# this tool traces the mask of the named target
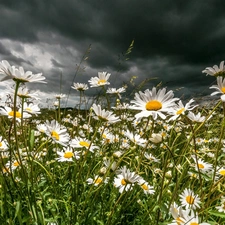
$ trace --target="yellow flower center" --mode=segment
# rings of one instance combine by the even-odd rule
[[[69,158],[73,157],[74,154],[71,152],[65,152],[64,154],[64,158]]]
[[[193,203],[194,205],[194,198],[192,196],[188,195],[186,198],[187,203],[192,205]]]
[[[126,183],[125,179],[123,179],[122,178],[121,183],[124,187],[126,184]]]
[[[59,135],[56,131],[52,131],[51,134],[51,136],[57,140],[59,140]]]
[[[98,82],[99,85],[107,83],[106,82],[106,80],[102,79],[101,78]]]
[[[184,112],[185,108],[183,108],[179,109],[176,113],[178,115],[182,114]]]
[[[83,147],[89,147],[90,145],[88,142],[82,141],[78,143]]]
[[[199,225],[199,223],[193,222],[191,222],[190,225]]]
[[[21,113],[17,111],[16,112],[16,118],[21,118]],[[8,114],[8,115],[13,117],[14,115],[14,111],[10,111]]]
[[[183,220],[179,217],[175,219],[177,220],[176,221],[178,225],[182,225],[180,224],[183,223]]]
[[[18,166],[19,166],[18,160],[17,162],[16,160],[13,164],[13,166],[17,167]]]
[[[147,103],[145,107],[146,107],[146,110],[151,111],[156,111],[161,109],[162,107],[162,106],[161,102],[160,102],[156,100],[152,100],[148,102]]]
[[[224,169],[219,171],[220,175],[225,176],[225,170]]]
[[[26,111],[32,112],[31,108],[27,107],[29,108],[25,108]]]
[[[1,148],[3,144],[1,143],[3,142],[0,142],[0,146]]]
[[[146,184],[142,184],[141,187],[145,190],[149,190],[148,186]]]
[[[203,164],[197,164],[199,169],[204,169],[205,168]]]
[[[100,184],[102,181],[102,180],[99,176],[98,178],[94,180],[95,185],[96,184]]]

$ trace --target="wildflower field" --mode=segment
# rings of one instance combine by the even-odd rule
[[[3,60],[0,64],[0,73],[5,76],[2,80],[13,79],[14,85],[7,90],[10,101],[0,104],[0,168],[1,172],[0,181],[0,224],[75,225],[125,225],[129,224],[136,225],[221,225],[225,224],[225,82],[224,78],[225,72],[224,61],[218,66],[208,67],[201,72],[215,77],[216,84],[210,87],[218,98],[213,106],[207,107],[199,107],[193,98],[183,103],[172,91],[165,88],[149,87],[149,89],[137,91],[128,102],[123,99],[124,87],[118,89],[111,87],[110,80],[114,76],[106,72],[99,72],[97,76],[90,79],[87,83],[74,83],[72,88],[80,93],[80,104],[78,109],[69,111],[61,110],[60,101],[65,96],[61,93],[56,96],[57,103],[54,111],[39,109],[38,94],[35,90],[29,90],[25,83],[36,82],[43,83],[47,82],[45,78],[41,73],[35,74],[20,67],[11,66],[8,62]],[[81,110],[85,101],[85,91],[89,88],[100,88],[104,94],[94,102],[88,110]]]

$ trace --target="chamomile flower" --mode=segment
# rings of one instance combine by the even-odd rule
[[[109,124],[115,123],[119,121],[120,121],[119,117],[115,116],[113,113],[113,112],[108,111],[104,109],[103,108],[102,110],[100,105],[93,104],[92,107],[92,108],[96,115],[94,118],[98,120],[100,120],[104,122],[111,123]]]
[[[63,151],[57,151],[57,153],[59,157],[55,159],[60,162],[65,162],[65,161],[69,162],[73,161],[74,158],[78,160],[80,157],[79,152],[76,151],[75,153],[72,148],[68,147],[67,148],[63,148]]]
[[[25,112],[36,115],[41,113],[40,110],[39,106],[35,104],[31,103],[28,104],[27,102],[24,102],[24,104],[23,108]]]
[[[97,87],[111,84],[108,81],[109,78],[111,74],[106,72],[98,72],[98,77],[93,77],[89,80],[87,81],[90,83],[90,87]]]
[[[47,120],[45,123],[46,129],[45,134],[50,137],[54,141],[57,143],[62,144],[60,145],[66,146],[69,141],[70,137],[65,127],[60,125],[56,120],[52,120],[51,122]]]
[[[113,88],[108,88],[107,92],[105,93],[114,94],[118,95],[118,96],[121,100],[121,95],[120,94],[125,92],[127,90],[123,87],[121,88],[117,88],[119,89]]]
[[[175,101],[179,100],[177,99],[179,98],[173,98],[175,94],[171,91],[170,91],[166,93],[166,89],[164,88],[157,91],[155,87],[153,87],[152,90],[147,89],[145,92],[140,92],[135,94],[134,100],[130,101],[135,105],[133,105],[129,108],[136,110],[140,110],[142,111],[134,116],[138,119],[151,116],[154,118],[152,119],[157,119],[158,116],[162,118],[163,119],[167,118],[166,117],[164,113],[168,113],[175,104]]]
[[[184,213],[181,207],[179,206],[175,203],[173,203],[170,208],[170,212],[172,215],[174,219],[169,225],[180,225],[185,223],[185,219],[182,217],[184,217]]]
[[[70,142],[70,146],[74,148],[84,148],[90,151],[90,152],[94,152],[94,150],[99,148],[99,147],[92,144],[91,141],[90,141],[85,138],[78,137],[74,137]]]
[[[211,225],[208,223],[204,222],[200,222],[198,215],[192,210],[188,211],[186,209],[186,213],[182,213],[184,214],[185,223],[183,224],[188,225]]]
[[[225,79],[223,77],[219,76],[218,78],[217,76],[217,85],[213,85],[209,88],[211,89],[215,89],[216,91],[212,93],[211,92],[211,96],[218,94],[224,95],[225,93]]]
[[[20,122],[22,117],[22,113],[21,109],[18,109],[18,110],[14,112],[15,111],[11,109],[13,108],[6,106],[2,107],[0,109],[0,115],[4,115],[8,116],[9,119],[14,118],[14,114],[15,112],[15,116],[16,120]],[[25,112],[23,112],[23,118],[25,119],[31,117],[31,115]]]
[[[76,90],[79,91],[84,91],[89,89],[87,84],[83,83],[73,83],[73,87],[72,85],[71,88]]]
[[[189,112],[187,116],[188,116],[188,118],[194,122],[204,122],[206,118],[205,116],[201,116],[201,113],[199,112],[196,114],[192,113],[194,112]]]
[[[140,179],[139,175],[135,174],[135,173],[130,171],[125,165],[124,167],[123,167],[116,172],[118,173],[117,175],[114,179],[114,186],[119,189],[119,192],[122,193],[123,191],[127,191],[132,189],[134,184]]]
[[[157,143],[163,142],[162,141],[162,135],[159,133],[152,133],[151,139],[150,137],[149,139],[150,141],[156,144]]]
[[[170,112],[170,115],[171,113],[172,117],[170,117],[169,121],[174,120],[175,120],[187,111],[189,111],[195,108],[196,107],[198,106],[196,105],[193,106],[191,105],[194,101],[192,98],[189,102],[184,105],[181,100],[177,103],[177,105],[172,108]]]
[[[142,138],[141,137],[139,134],[134,134],[136,133],[131,132],[128,130],[124,132],[124,135],[127,137],[135,144],[145,147],[145,146],[147,142],[147,140]]]
[[[225,167],[221,167],[223,168],[219,168],[216,173],[216,174],[219,178],[224,177],[225,177]]]
[[[194,163],[195,169],[196,171],[200,170],[200,172],[205,173],[211,172],[213,168],[213,165],[203,161],[202,159],[198,159],[197,163],[195,159],[195,165]]]
[[[94,184],[92,185],[97,186],[103,183],[107,183],[108,182],[108,178],[104,178],[100,176],[96,175],[95,175],[94,179],[90,178],[87,179],[87,183],[90,184]]]
[[[221,205],[214,207],[220,212],[225,213],[225,197],[221,197],[220,204]]]
[[[2,139],[4,138],[1,136],[0,137],[0,151],[4,151],[8,150],[8,143],[6,139]]]
[[[191,209],[195,209],[200,207],[199,204],[201,203],[200,200],[199,196],[197,194],[195,195],[193,191],[189,189],[186,188],[182,193],[182,194],[178,195],[180,196],[181,205],[187,209],[189,208]]]
[[[0,74],[4,75],[4,76],[0,81],[4,81],[10,79],[14,78],[13,77],[14,72],[15,70],[15,66],[11,66],[8,62],[9,61],[4,60],[0,62]]]
[[[149,183],[142,178],[141,177],[138,181],[139,186],[141,187],[145,194],[154,194],[155,192],[154,187],[149,185]]]
[[[151,162],[155,162],[159,163],[160,161],[160,160],[156,158],[156,157],[151,154],[148,154],[146,151],[144,154],[145,158],[149,160]]]
[[[224,61],[221,61],[219,68],[217,65],[215,65],[212,67],[206,67],[205,70],[202,71],[202,73],[206,73],[206,75],[209,75],[217,77],[220,76],[224,77],[225,75],[225,70]]]

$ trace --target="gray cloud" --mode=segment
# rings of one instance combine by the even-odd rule
[[[48,85],[33,85],[33,87],[41,88],[44,92],[60,91],[68,93],[73,80],[86,83],[91,76],[96,76],[98,71],[107,71],[112,74],[111,79],[111,85],[118,87],[127,82],[131,91],[133,87],[128,83],[132,76],[137,76],[136,83],[140,83],[145,79],[156,77],[158,79],[147,82],[144,88],[150,88],[162,81],[163,85],[175,90],[181,88],[178,94],[191,97],[210,94],[208,87],[215,81],[212,77],[207,77],[201,72],[205,67],[220,63],[224,58],[225,19],[224,18],[225,5],[223,0],[160,1],[152,0],[133,1],[123,0],[96,1],[88,0],[84,1],[78,0],[51,0],[47,1],[41,0],[30,1],[26,0],[15,1],[9,0],[0,2],[0,12],[1,16],[0,25],[0,60],[6,59],[12,64],[24,66],[28,70],[36,72],[43,72],[48,81]],[[81,67],[86,69],[75,72],[87,49],[89,49],[88,60],[84,61]],[[128,48],[132,40],[134,40],[134,46],[128,60],[125,60],[124,54]],[[91,88],[86,94],[90,96],[97,91]],[[62,74],[62,82],[60,85],[60,74]]]

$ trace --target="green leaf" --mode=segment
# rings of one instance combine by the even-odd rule
[[[217,216],[223,218],[225,218],[225,213],[220,212],[216,211],[209,211],[208,213],[212,215]]]

